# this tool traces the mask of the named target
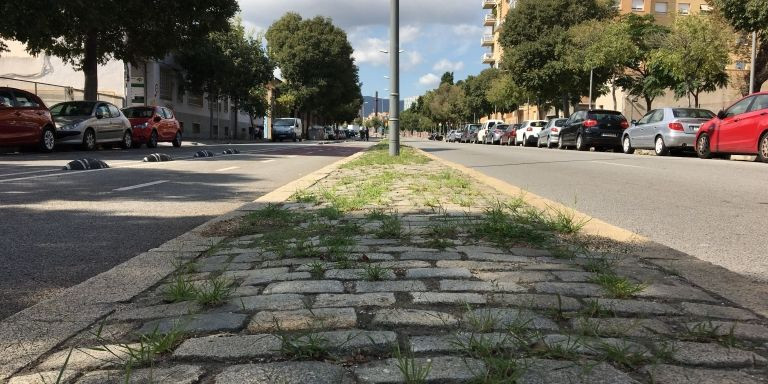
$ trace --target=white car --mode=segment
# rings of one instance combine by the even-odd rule
[[[521,126],[516,132],[515,145],[529,146],[533,146],[537,145],[538,141],[539,134],[543,128],[547,125],[547,121],[541,120],[533,120],[529,121],[524,121]]]
[[[504,122],[500,120],[489,120],[482,124],[482,125],[480,129],[477,134],[477,138],[476,142],[479,143],[484,143],[485,141],[485,137],[490,128],[492,128],[496,125],[499,124],[503,124]]]

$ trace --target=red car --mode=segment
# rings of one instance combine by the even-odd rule
[[[523,124],[513,124],[505,131],[501,137],[500,142],[501,145],[507,145],[512,146],[515,142],[516,132]]]
[[[39,97],[33,94],[19,89],[0,87],[0,147],[37,146],[42,150],[48,152],[52,151],[55,146],[56,132],[50,111]]]
[[[171,142],[175,148],[182,146],[182,129],[173,112],[169,109],[164,107],[141,106],[139,107],[130,107],[122,110],[131,123],[133,135],[132,136],[134,148],[139,148],[142,144],[146,144],[148,148],[153,148],[157,147],[158,142]]]
[[[696,150],[699,157],[706,159],[718,155],[757,155],[757,161],[768,162],[768,92],[752,94],[740,100],[727,109],[719,112],[717,117],[702,125],[696,137]]]

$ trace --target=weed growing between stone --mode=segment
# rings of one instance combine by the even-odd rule
[[[393,351],[393,355],[397,361],[396,365],[402,374],[406,384],[426,384],[430,371],[431,373],[432,363],[430,359],[426,359],[426,364],[423,364],[418,361],[411,352],[405,354],[401,352],[399,345],[396,345]]]

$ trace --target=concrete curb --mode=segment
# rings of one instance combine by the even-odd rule
[[[17,313],[0,322],[0,382],[4,382],[15,373],[34,362],[57,346],[111,314],[117,308],[157,284],[176,270],[178,258],[192,259],[224,240],[224,237],[203,237],[202,233],[211,226],[217,223],[241,217],[268,204],[284,202],[298,190],[311,186],[344,164],[361,156],[365,151],[361,151],[285,185],[233,211],[213,219],[180,236],[135,257],[111,269],[66,290],[60,294]]]
[[[582,230],[583,234],[598,236],[621,242],[634,242],[640,247],[636,255],[639,259],[657,266],[681,277],[702,288],[751,310],[761,316],[768,318],[768,285],[754,281],[727,269],[698,259],[692,256],[655,242],[643,236],[592,217],[559,203],[531,193],[508,183],[488,176],[468,167],[442,159],[430,153],[414,148],[431,159],[471,177],[479,182],[490,186],[502,193],[514,196],[522,196],[527,203],[539,209],[552,208],[558,210],[566,210],[574,212],[576,220],[590,220]]]

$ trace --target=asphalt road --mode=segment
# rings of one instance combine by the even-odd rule
[[[405,140],[405,144],[413,145],[447,160],[461,164],[539,195],[562,203],[614,225],[633,231],[658,242],[762,282],[768,281],[768,164],[720,160],[703,160],[693,157],[660,157],[611,153],[564,151],[560,150]]]
[[[367,143],[352,142],[343,144],[279,143],[240,145],[185,146],[179,149],[164,145],[154,150],[102,150],[93,152],[67,151],[48,154],[33,153],[0,153],[0,294],[0,320],[125,261],[182,234],[214,217],[230,211],[278,187],[367,147]],[[65,171],[61,169],[68,161],[84,157],[96,158],[110,163],[111,169],[90,171]],[[242,154],[226,156],[219,155],[211,159],[191,159],[196,151],[207,149],[219,154],[226,148],[237,148]],[[168,153],[177,160],[164,163],[144,163],[140,160],[149,153]]]

